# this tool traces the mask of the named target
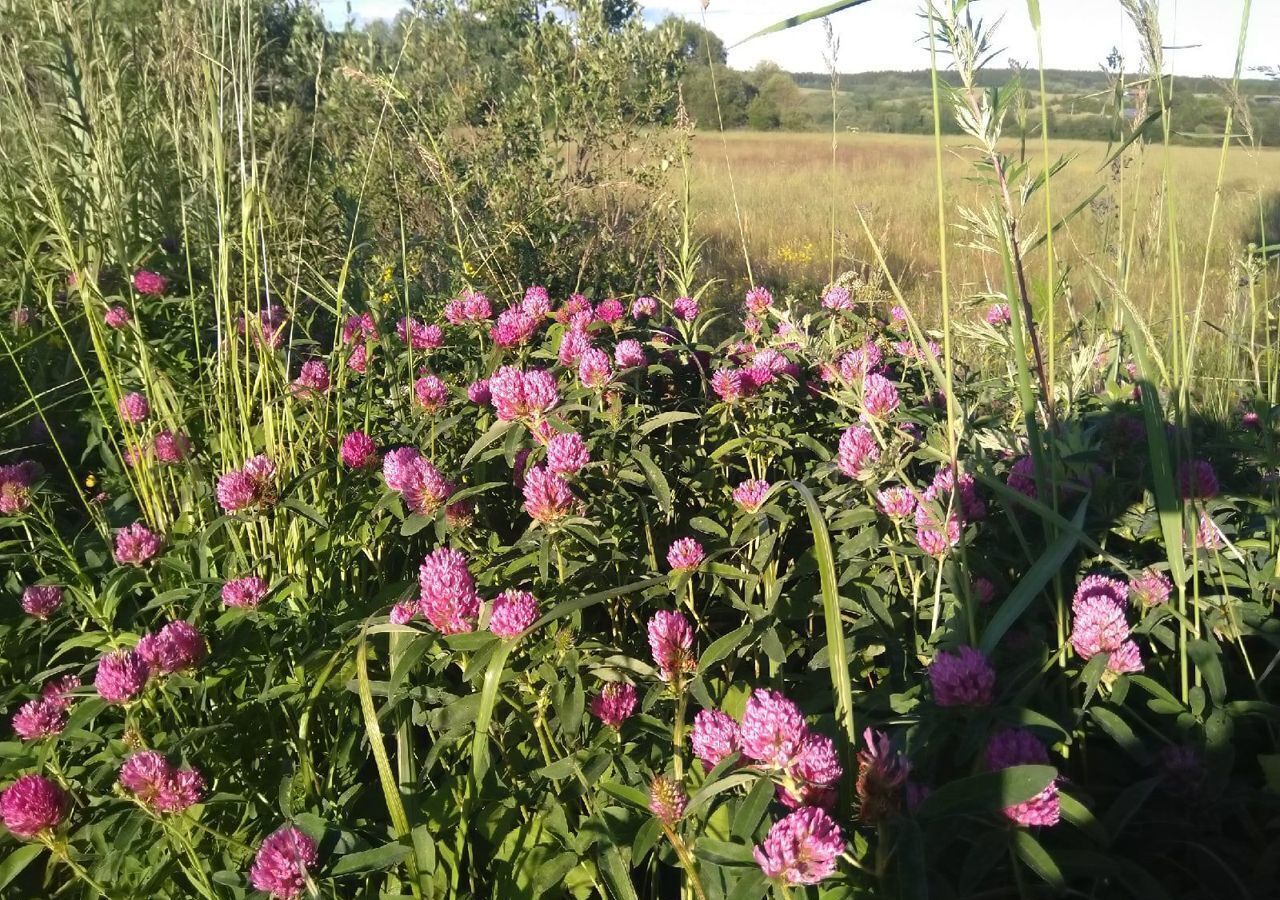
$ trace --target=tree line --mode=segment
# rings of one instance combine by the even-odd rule
[[[694,22],[670,16],[661,26],[677,32],[684,68],[680,79],[681,97],[687,114],[699,127],[783,131],[830,130],[833,119],[840,130],[926,134],[934,131],[930,72],[926,71],[891,71],[839,74],[833,103],[831,73],[790,73],[767,61],[746,72],[730,68],[725,44],[717,35]],[[1050,69],[1045,71],[1050,133],[1064,139],[1120,140],[1126,126],[1144,113],[1143,91],[1152,89],[1133,73],[1123,72],[1123,61],[1115,54],[1096,71]],[[1220,138],[1226,125],[1226,103],[1235,105],[1234,134],[1269,147],[1280,143],[1280,71],[1261,69],[1262,78],[1242,78],[1235,94],[1229,81],[1203,77],[1179,77],[1171,121],[1176,142],[1201,143]],[[1038,130],[1040,119],[1038,73],[1020,99],[1028,130]],[[992,69],[981,72],[980,86],[1007,85],[1023,73],[1018,69]],[[943,131],[956,132],[956,123],[944,120]],[[955,87],[959,79],[944,74],[944,81]]]

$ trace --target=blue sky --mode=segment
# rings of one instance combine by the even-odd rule
[[[927,68],[929,57],[918,41],[923,29],[917,14],[922,5],[916,0],[877,0],[836,15],[832,20],[841,39],[839,69],[844,72]],[[1046,64],[1052,68],[1095,69],[1115,45],[1136,65],[1138,54],[1133,32],[1116,0],[1040,0],[1044,22]],[[1231,75],[1245,0],[1160,0],[1166,45],[1198,45],[1167,52],[1176,73],[1187,75]],[[730,64],[745,69],[765,59],[794,72],[822,69],[823,34],[820,23],[813,22],[796,29],[756,39],[730,51]],[[824,0],[712,0],[706,14],[708,26],[730,44],[782,18],[823,5]],[[1035,38],[1028,21],[1025,0],[981,0],[974,6],[988,21],[1004,16],[997,43],[1008,50],[1003,59],[1035,62]],[[1280,0],[1253,0],[1245,66],[1280,65]],[[345,21],[348,2],[357,20],[391,17],[409,4],[403,0],[318,0],[331,23]],[[645,3],[645,17],[654,22],[672,13],[696,20],[701,16],[701,0],[651,0]]]

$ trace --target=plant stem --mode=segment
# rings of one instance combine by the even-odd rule
[[[697,871],[696,863],[686,844],[672,826],[664,822],[660,822],[661,827],[674,849],[684,868],[688,882],[698,900],[706,900],[706,896]]]

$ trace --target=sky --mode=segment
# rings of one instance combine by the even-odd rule
[[[837,67],[843,72],[924,69],[929,65],[927,47],[919,42],[924,29],[918,15],[920,0],[874,0],[831,17],[841,44]],[[1118,45],[1131,70],[1140,58],[1135,35],[1116,0],[1040,0],[1043,22],[1045,61],[1048,68],[1096,69]],[[1229,76],[1233,69],[1245,0],[1160,0],[1165,44],[1182,47],[1165,51],[1167,60],[1176,74]],[[730,50],[730,66],[745,70],[762,61],[771,61],[790,71],[817,71],[825,68],[822,58],[824,41],[821,23],[814,21],[790,30],[757,38]],[[824,5],[829,0],[712,0],[706,14],[707,26],[730,45],[781,19]],[[1026,0],[978,0],[974,7],[988,23],[1002,17],[995,44],[1007,50],[994,63],[1003,66],[1009,59],[1035,64],[1036,41],[1028,19]],[[1257,65],[1280,66],[1280,0],[1253,0],[1244,74]],[[701,18],[701,0],[645,0],[644,17],[653,23],[673,13],[696,21]],[[403,0],[349,0],[357,21],[391,17],[408,4]],[[348,0],[320,0],[320,6],[334,25],[345,20]]]

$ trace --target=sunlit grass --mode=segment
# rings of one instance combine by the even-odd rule
[[[820,287],[827,278],[830,195],[838,196],[837,245],[842,251],[837,270],[875,259],[859,227],[854,208],[861,208],[908,297],[918,299],[926,322],[938,290],[936,229],[923,225],[935,217],[932,137],[911,135],[847,134],[840,136],[835,184],[831,176],[830,135],[732,132],[725,135],[729,162],[739,183],[739,198],[757,278],[771,284],[806,283]],[[1074,274],[1076,310],[1087,310],[1093,299],[1079,293],[1093,264],[1107,268],[1116,233],[1109,217],[1115,203],[1148,211],[1145,223],[1139,223],[1138,246],[1130,289],[1145,314],[1151,311],[1149,301],[1167,296],[1171,271],[1160,237],[1160,146],[1148,147],[1121,172],[1099,171],[1111,148],[1100,142],[1052,141],[1051,153],[1076,157],[1054,181],[1053,208],[1070,211],[1103,185],[1104,192],[1060,232],[1055,243],[1059,258]],[[1217,239],[1211,249],[1206,315],[1211,322],[1225,315],[1233,300],[1237,262],[1249,242],[1259,239],[1259,203],[1280,194],[1280,151],[1234,147],[1229,151]],[[693,198],[702,232],[709,238],[708,257],[720,275],[737,284],[746,278],[718,135],[702,132],[695,139]],[[1219,148],[1175,146],[1169,150],[1182,213],[1184,280],[1198,283],[1215,187]],[[984,292],[1001,278],[993,256],[966,248],[967,235],[952,229],[952,286],[959,295]],[[985,187],[972,181],[971,165],[959,156],[966,142],[954,137],[945,139],[944,175],[952,210],[976,205]],[[1043,221],[1043,209],[1035,199],[1026,221]],[[1039,158],[1038,144],[1028,141],[1028,158]],[[1018,156],[1019,143],[1010,139],[1005,150]]]

